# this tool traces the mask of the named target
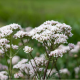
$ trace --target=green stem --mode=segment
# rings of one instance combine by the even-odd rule
[[[8,68],[8,75],[10,73],[9,70],[9,66],[7,61],[8,59],[7,60],[7,55],[6,54],[8,53],[5,52],[6,61]]]
[[[36,76],[37,76],[38,78],[37,73],[29,57],[29,54],[28,56],[29,60],[32,66]]]
[[[8,61],[7,56],[7,54],[4,46],[3,46],[5,54],[6,61],[8,68],[8,74],[10,73],[9,69],[9,65],[7,59]],[[10,75],[8,75],[8,76],[9,76]]]
[[[58,58],[56,58],[56,62],[53,58],[53,60],[50,72],[47,78],[48,79],[50,75],[54,65],[56,64]]]
[[[12,76],[12,57],[10,57],[10,80],[11,80]]]
[[[24,47],[25,45],[22,38],[21,37],[21,41],[23,45]]]
[[[53,60],[50,72],[48,76],[47,75],[47,79],[50,75],[53,68],[54,62],[54,58]]]
[[[61,80],[61,76],[56,64],[56,61],[55,63],[55,67],[57,71],[59,76],[59,80]]]
[[[18,49],[18,51],[12,56],[14,57],[17,53],[18,55],[18,52],[22,49],[23,45],[22,47]]]
[[[9,79],[11,80],[12,76],[12,40],[10,35],[10,67],[9,72],[10,70]]]
[[[43,80],[45,79],[47,71],[49,64],[50,60],[48,60],[45,71],[43,76]]]

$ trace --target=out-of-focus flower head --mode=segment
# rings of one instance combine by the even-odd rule
[[[0,74],[0,80],[7,80],[8,79],[7,72],[5,71],[1,71]]]
[[[17,64],[20,59],[20,57],[18,56],[14,56],[12,59],[12,63],[13,65]],[[10,63],[10,60],[8,60],[8,63]]]

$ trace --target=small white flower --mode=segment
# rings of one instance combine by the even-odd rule
[[[25,53],[29,53],[29,52],[33,51],[33,48],[27,46],[26,45],[23,49]]]
[[[15,34],[14,35],[13,37],[16,39],[18,38],[22,38],[29,35],[28,34],[28,33],[23,31],[19,31]]]

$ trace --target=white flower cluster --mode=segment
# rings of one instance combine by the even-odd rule
[[[61,73],[70,75],[70,73],[68,69],[66,68],[59,70],[60,74]]]
[[[49,75],[52,76],[53,74],[58,77],[59,76],[57,71],[55,70],[57,69],[51,69],[53,70],[49,69],[47,71],[47,75],[51,74]],[[66,68],[59,70],[60,75],[61,74],[65,74],[70,75],[70,73],[68,69]],[[51,72],[50,73],[50,71],[51,71]]]
[[[66,74],[70,76],[70,73],[68,69],[66,68],[59,70],[59,73],[62,74]],[[59,74],[57,73],[56,72],[55,76],[59,77]]]
[[[79,78],[80,69],[80,65],[74,68],[75,74],[75,78]]]
[[[37,65],[37,66],[41,66],[46,65],[47,61],[45,58],[41,57],[35,57],[34,59]]]
[[[14,65],[13,68],[20,69],[18,70],[22,73],[26,73],[27,76],[30,75],[30,77],[34,77],[36,71],[37,73],[37,71],[40,72],[44,69],[40,67],[44,65],[46,65],[45,62],[47,61],[43,59],[44,57],[41,58],[41,56],[39,57],[35,57],[34,60],[32,58],[28,63],[28,60],[26,59],[24,59],[19,62],[17,63],[19,64]],[[14,77],[17,78],[22,77],[17,74],[15,74]]]
[[[7,72],[6,71],[2,71],[1,73],[0,71],[0,80],[7,80],[8,79]]]
[[[22,60],[19,62],[17,62],[19,63],[15,65],[12,67],[20,70],[19,72],[24,73],[28,74],[26,75],[34,76],[35,72],[34,74],[34,70],[30,62],[28,64],[28,59],[24,59]],[[14,77],[17,78],[22,77],[22,75],[20,76],[19,74],[15,74]]]
[[[19,71],[18,73],[14,74],[14,78],[16,78],[23,77],[23,76],[22,72]]]
[[[23,49],[25,53],[29,53],[29,52],[33,51],[33,48],[29,47],[30,46],[25,46]]]
[[[20,69],[21,71],[26,67],[25,63],[28,62],[28,59],[23,59],[19,62],[17,63],[19,64],[14,65],[13,68]]]
[[[63,55],[64,52],[65,54],[65,50],[61,49],[57,49],[55,50],[50,52],[49,56],[60,57],[58,56],[62,57]]]
[[[2,39],[0,40],[1,42],[0,46],[1,50],[0,48],[0,54],[2,54],[8,51],[9,48],[10,50],[10,44],[6,44],[9,42],[7,39]],[[16,49],[14,50],[18,49],[18,46],[17,45],[13,45],[12,43],[12,49]]]
[[[62,57],[64,52],[65,54],[68,50],[69,51],[74,48],[74,44],[70,43],[72,44],[69,44],[69,46],[60,45],[56,50],[50,52],[49,56],[60,57]]]
[[[18,46],[17,45],[13,45],[12,43],[12,48],[14,49],[18,49]]]
[[[80,40],[79,43],[78,41],[76,45],[74,45],[74,49],[71,50],[70,53],[77,53],[80,49]]]
[[[11,44],[13,45],[11,46],[13,50],[14,49],[18,49],[18,46],[16,45]],[[11,48],[10,47],[10,44],[6,44],[5,47],[7,49]]]
[[[33,37],[31,38],[34,39],[38,40],[38,41],[43,43],[45,41],[49,41],[53,40],[55,45],[57,42],[58,44],[61,43],[66,43],[69,36],[70,38],[72,35],[71,31],[71,27],[70,26],[65,24],[65,23],[62,24],[56,21],[52,21],[54,20],[50,21],[47,21],[43,23],[43,24],[38,27],[33,29],[29,32],[29,36]]]
[[[77,75],[80,71],[80,64],[79,67],[75,67],[74,70]]]
[[[13,33],[13,30],[20,29],[21,29],[21,26],[17,24],[13,23],[14,24],[7,25],[0,28],[0,38],[3,37],[9,36],[9,35]]]
[[[8,40],[4,38],[0,39],[0,46],[3,46],[7,44],[8,42],[9,44],[9,40]]]
[[[28,34],[28,33],[23,31],[19,31],[15,34],[14,35],[13,37],[16,39],[18,38],[22,38],[29,35]]]
[[[14,24],[7,25],[0,28],[0,54],[5,53],[5,50],[6,52],[9,47],[10,49],[10,45],[7,43],[11,42],[6,38],[3,37],[7,37],[11,35],[14,31],[14,30],[18,30],[19,29],[20,31],[21,27],[21,26],[17,24],[13,23]],[[12,48],[14,49],[18,49],[18,46],[17,45],[13,45],[12,43]]]

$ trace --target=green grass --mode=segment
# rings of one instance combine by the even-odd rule
[[[30,25],[34,26],[34,27],[39,25],[44,21],[50,19],[48,20],[52,19],[56,19],[59,20],[57,19],[64,20],[66,18],[78,18],[79,20],[80,16],[80,0],[0,0],[0,19],[6,22],[18,22],[24,25],[25,22],[25,25],[29,26]]]

